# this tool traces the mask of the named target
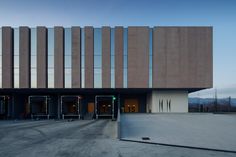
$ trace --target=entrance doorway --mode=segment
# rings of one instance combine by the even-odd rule
[[[65,96],[61,96],[61,113],[62,119],[65,119],[67,117],[73,118],[74,117],[78,117],[76,118],[80,119],[80,101],[81,97],[78,95],[63,95]]]
[[[133,112],[134,113],[139,112],[139,106],[138,99],[125,99],[124,104],[124,112],[128,113]]]
[[[0,119],[8,119],[6,118],[10,117],[9,112],[9,98],[11,97],[7,96],[0,96]]]
[[[93,102],[89,102],[88,105],[88,110],[87,108],[88,112],[89,113],[93,114],[94,112],[94,103]]]
[[[114,106],[115,96],[113,95],[99,95],[95,96],[95,111],[96,119],[101,118],[109,118],[114,119]]]
[[[29,96],[28,99],[28,104],[30,108],[30,112],[32,120],[34,118],[40,118],[38,117],[44,118],[50,119],[48,118],[50,118],[50,114],[48,113],[50,113],[49,108],[50,110],[49,103],[49,96]]]

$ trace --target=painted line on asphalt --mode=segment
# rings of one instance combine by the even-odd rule
[[[210,148],[200,147],[189,146],[181,145],[169,144],[163,143],[153,142],[143,141],[133,140],[122,138],[120,138],[120,141],[134,142],[139,143],[149,144],[158,145],[168,146],[177,147],[183,148],[196,149],[204,150],[213,151],[223,152],[232,153],[236,153],[236,151],[231,150],[219,149]]]

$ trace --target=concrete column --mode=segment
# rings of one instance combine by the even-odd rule
[[[72,88],[81,88],[81,31],[80,27],[72,27],[71,31],[72,33]]]
[[[64,28],[62,27],[56,26],[58,27],[54,27],[54,88],[64,88],[64,55]]]
[[[26,27],[20,27],[19,30],[19,84],[20,82],[19,87],[22,88],[30,88],[30,81],[31,83],[30,76],[30,64],[31,60],[30,55],[31,50],[30,49],[30,44],[31,40],[30,35],[30,28]]]
[[[13,80],[14,74],[13,60],[14,46],[13,33],[13,29],[10,27],[2,27],[2,88],[11,88],[15,87],[13,86],[14,78]]]
[[[147,27],[129,27],[128,30],[128,80],[127,84],[128,88],[148,88],[149,86],[149,28]]]
[[[111,31],[110,27],[102,27],[102,88],[111,88],[111,40],[110,35]]]
[[[48,72],[47,57],[48,53],[47,34],[47,28],[45,27],[37,27],[37,88],[47,88],[48,86]]]
[[[94,31],[93,27],[87,26],[83,29],[85,29],[85,88],[94,88]]]
[[[115,88],[123,88],[123,58],[124,41],[123,35],[124,31],[123,32],[123,27],[115,27]]]

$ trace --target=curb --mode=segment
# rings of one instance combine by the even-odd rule
[[[123,138],[120,138],[120,141],[134,142],[139,143],[151,144],[156,145],[170,146],[175,147],[187,148],[192,149],[206,150],[211,151],[225,152],[230,153],[236,153],[236,151],[227,150],[221,149],[207,148],[201,147],[187,146],[181,145],[169,144],[163,143],[151,142],[145,141],[131,140]]]

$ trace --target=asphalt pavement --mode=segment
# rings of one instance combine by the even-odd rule
[[[200,156],[205,157],[214,156],[236,156],[236,154],[220,152],[201,150],[155,145],[121,141],[117,139],[117,125],[116,121],[106,120],[77,120],[69,122],[65,120],[56,121],[54,120],[43,120],[41,121],[0,121],[0,157],[23,157],[27,156],[38,157],[107,157],[144,157],[142,156],[151,157],[155,157],[176,156],[174,157]]]

